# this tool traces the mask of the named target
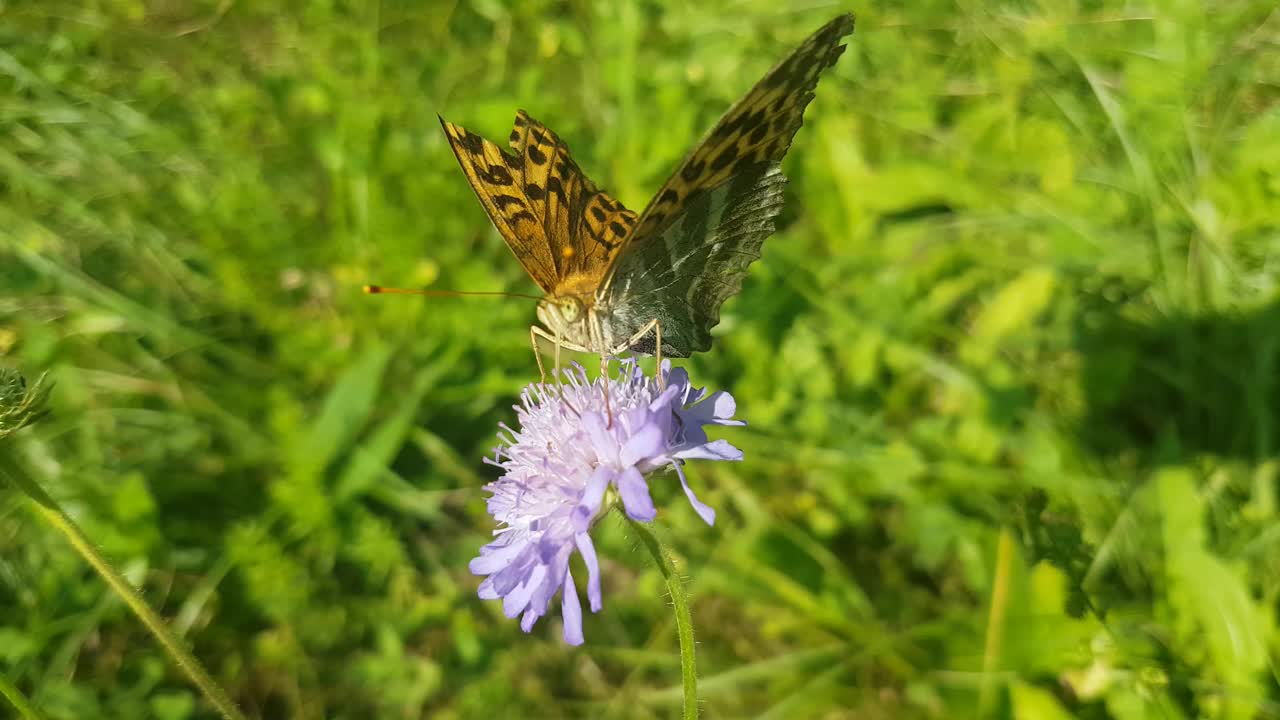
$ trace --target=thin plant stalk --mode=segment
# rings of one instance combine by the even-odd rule
[[[167,652],[170,657],[222,716],[228,720],[246,720],[240,711],[205,669],[129,582],[103,556],[79,527],[40,486],[15,467],[12,459],[0,451],[0,474],[8,478],[32,500],[43,518],[66,537],[69,542],[137,616]]]
[[[0,696],[4,696],[23,720],[44,720],[44,718],[14,684],[9,681],[5,676],[0,675]]]
[[[978,701],[979,717],[987,717],[991,710],[995,689],[994,685],[1000,660],[1005,626],[1007,617],[1014,552],[1014,542],[1011,533],[1006,528],[1001,530],[998,540],[995,567],[995,575],[991,595],[983,658],[983,672]]]
[[[694,637],[691,615],[686,592],[669,554],[646,524],[626,518],[653,558],[663,576],[672,601],[678,634],[683,693],[682,720],[696,720],[699,713],[696,686],[697,682]]]

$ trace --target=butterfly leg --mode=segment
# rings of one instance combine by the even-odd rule
[[[563,389],[561,386],[562,381],[561,364],[561,354],[562,344],[558,330],[553,340],[554,344],[553,354],[554,352],[554,379],[558,387],[560,387],[560,394],[563,399]]]
[[[611,428],[613,419],[611,409],[607,378],[608,368],[608,355],[603,352],[600,355],[600,376],[602,379],[602,384],[606,414],[606,430]]]
[[[665,389],[665,380],[661,377],[662,357],[662,333],[660,320],[655,318],[647,323],[624,343],[618,346],[614,352],[618,352],[629,349],[635,345],[650,332],[654,332],[656,339],[655,353],[656,365],[655,370],[659,378],[660,388]]]
[[[545,370],[542,361],[538,344],[538,336],[546,336],[537,325],[530,325],[530,340],[540,374],[540,384],[545,384]]]
[[[666,389],[666,379],[662,372],[662,365],[663,361],[662,354],[662,343],[661,324],[656,317],[653,322],[656,339],[655,354],[655,373],[658,375],[660,392]]]
[[[562,341],[558,334],[554,336],[548,333],[541,327],[535,325],[530,327],[530,336],[540,373],[540,382],[545,383],[545,371],[537,344],[537,338],[542,338],[551,342],[554,348],[553,359],[553,377],[558,386],[561,382],[560,362]]]

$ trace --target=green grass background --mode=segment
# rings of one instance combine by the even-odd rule
[[[759,0],[408,3],[95,1],[0,5],[0,362],[56,380],[52,415],[10,446],[29,473],[56,496],[173,624],[250,716],[266,718],[673,717],[680,705],[675,629],[659,575],[621,523],[609,519],[595,532],[604,563],[605,611],[586,619],[587,645],[565,647],[554,616],[527,635],[477,595],[466,565],[492,529],[479,488],[496,473],[481,463],[521,386],[537,377],[527,333],[534,303],[517,299],[413,299],[361,296],[362,282],[448,289],[534,291],[471,195],[434,115],[502,139],[519,107],[558,130],[591,176],[637,210],[699,135],[780,56],[839,11],[860,13],[847,53],[822,84],[786,164],[792,181],[782,227],[725,315],[714,350],[686,362],[696,380],[733,391],[749,427],[720,433],[747,452],[742,464],[693,467],[693,486],[721,514],[714,529],[701,524],[671,481],[655,482],[660,530],[690,581],[707,718],[1280,718],[1280,532],[1276,457],[1280,440],[1280,19],[1272,2],[871,2],[855,7]],[[138,623],[12,487],[0,487],[0,672],[52,718],[199,718],[212,716]]]

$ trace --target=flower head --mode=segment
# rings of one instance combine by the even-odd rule
[[[483,599],[502,599],[507,617],[521,616],[521,627],[527,632],[546,611],[551,600],[563,586],[564,641],[576,645],[583,641],[580,603],[568,561],[576,548],[588,571],[587,591],[592,613],[602,607],[598,559],[588,531],[603,511],[606,491],[614,487],[626,513],[633,519],[650,522],[657,514],[648,489],[652,473],[673,468],[693,509],[709,524],[714,524],[715,511],[696,498],[681,467],[687,459],[742,460],[742,452],[724,440],[708,441],[704,425],[744,425],[732,417],[736,407],[730,394],[693,388],[686,372],[663,363],[661,374],[664,382],[645,376],[634,360],[621,361],[617,377],[605,377],[590,381],[580,365],[565,370],[565,384],[532,384],[523,391],[517,407],[518,430],[502,424],[501,443],[490,463],[502,468],[504,474],[485,488],[492,493],[486,506],[500,525],[494,541],[484,546],[469,567],[474,574],[487,576],[478,591]]]

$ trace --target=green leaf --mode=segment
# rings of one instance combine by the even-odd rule
[[[335,487],[334,496],[336,502],[340,504],[345,500],[364,492],[388,467],[412,430],[413,423],[427,390],[438,380],[441,372],[437,367],[420,369],[392,416],[378,425],[369,439],[356,445],[351,457]]]
[[[1254,601],[1241,569],[1230,565],[1204,548],[1205,534],[1202,527],[1204,504],[1193,484],[1190,470],[1166,470],[1159,475],[1156,482],[1163,519],[1166,576],[1169,584],[1168,600],[1175,615],[1175,629],[1184,655],[1197,646],[1208,649],[1210,678],[1227,690],[1221,694],[1222,717],[1234,720],[1243,720],[1254,717],[1257,699],[1266,695],[1259,674],[1266,668],[1268,658],[1266,641],[1271,631],[1270,613]]]
[[[1025,328],[1043,312],[1052,298],[1057,282],[1054,272],[1044,268],[1030,268],[1002,288],[984,307],[972,324],[970,341],[965,353],[967,359],[976,364],[988,361],[1003,340]]]
[[[1013,708],[1013,717],[1017,720],[1073,720],[1074,716],[1063,708],[1052,693],[1044,689],[1028,684],[1019,682],[1012,685],[1010,691]]]
[[[185,720],[193,715],[196,703],[191,694],[186,692],[162,692],[151,698],[149,702],[153,717],[157,720]]]
[[[304,436],[298,438],[292,453],[292,467],[295,473],[306,475],[318,473],[341,451],[345,449],[350,442],[363,427],[374,405],[391,352],[390,348],[379,342],[374,342],[340,376],[327,396],[319,416]]]

